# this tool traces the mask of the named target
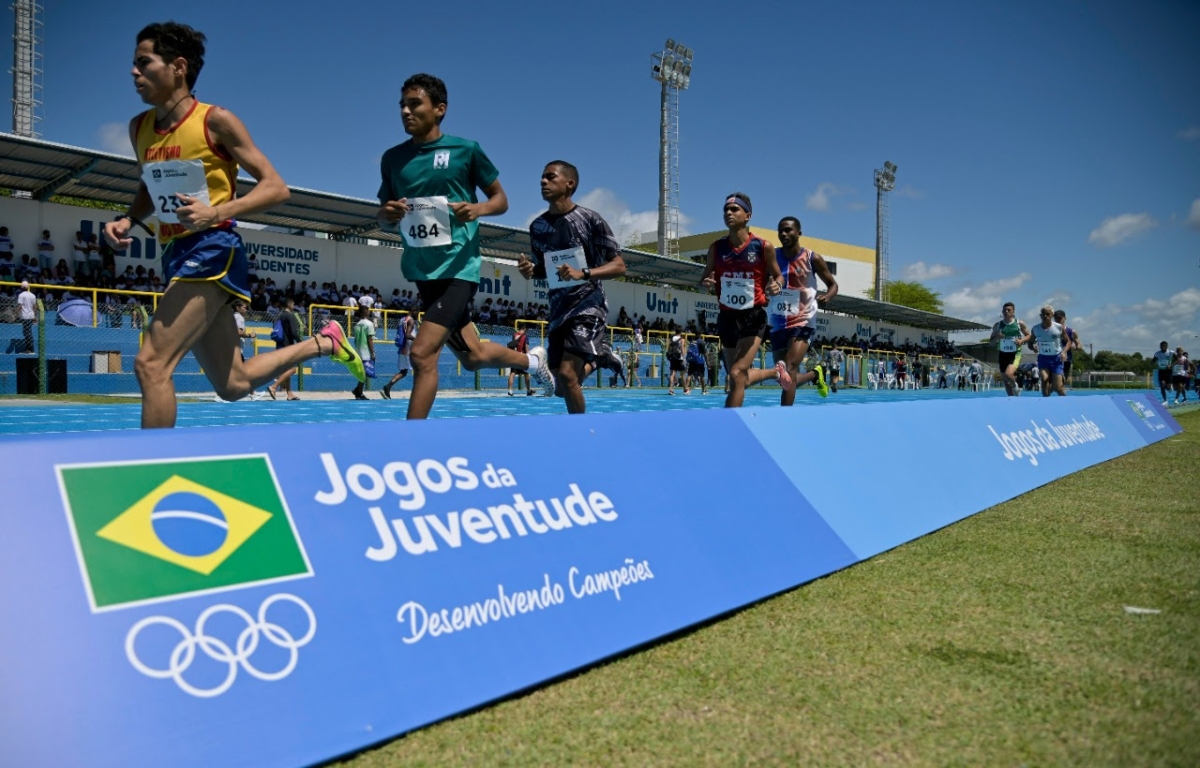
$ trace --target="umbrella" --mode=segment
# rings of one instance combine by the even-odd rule
[[[93,326],[93,310],[92,305],[89,301],[82,299],[73,299],[60,303],[57,312],[59,322],[75,326]]]

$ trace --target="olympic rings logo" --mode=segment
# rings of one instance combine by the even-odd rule
[[[178,620],[165,616],[151,616],[142,619],[132,626],[126,637],[125,651],[132,666],[146,676],[157,679],[172,679],[181,690],[195,697],[210,698],[222,694],[234,684],[239,667],[255,678],[266,681],[280,680],[291,673],[298,662],[299,649],[309,643],[315,635],[317,625],[315,614],[307,603],[292,594],[277,594],[265,599],[257,611],[257,620],[240,607],[227,604],[214,605],[201,612],[192,631]],[[177,631],[182,638],[169,655],[166,668],[154,668],[142,661],[136,650],[137,639],[142,630],[155,625],[163,625]],[[183,678],[195,658],[197,649],[214,661],[229,665],[223,681],[211,688],[198,688]],[[308,630],[298,639],[280,625],[267,620],[268,609],[280,600],[292,602],[303,610],[308,619]],[[206,633],[206,625],[212,617],[223,613],[232,614],[246,623],[232,647],[221,639]],[[260,638],[288,652],[288,662],[278,671],[264,671],[257,668],[250,661],[259,646]]]

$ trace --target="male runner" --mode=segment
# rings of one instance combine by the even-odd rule
[[[149,216],[157,216],[163,276],[168,283],[134,364],[143,399],[142,428],[175,426],[176,403],[172,372],[191,349],[220,397],[234,401],[301,362],[326,353],[347,366],[360,381],[364,376],[361,361],[335,323],[312,337],[313,344],[300,343],[243,361],[230,301],[249,298],[246,253],[240,237],[234,230],[234,219],[267,209],[288,200],[289,190],[239,119],[224,109],[199,102],[191,92],[204,63],[205,35],[187,26],[171,22],[149,25],[138,33],[132,71],[133,83],[142,100],[153,108],[131,119],[129,131],[143,175],[129,212],[104,226],[105,238],[115,250],[131,246],[130,229]],[[259,182],[245,197],[234,197],[239,166]]]
[[[687,377],[685,381],[685,394],[698,384],[703,394],[707,394],[707,385],[705,368],[706,364],[707,349],[703,336],[699,336],[688,346],[687,359]]]
[[[723,209],[724,220],[730,234],[710,245],[700,283],[719,296],[718,331],[727,368],[727,394],[725,407],[739,407],[743,404],[746,387],[777,377],[786,390],[792,384],[779,369],[751,369],[752,364],[769,329],[766,312],[768,297],[780,293],[782,280],[773,245],[749,231],[752,206],[749,195],[737,191],[726,198]]]
[[[1020,364],[1022,346],[1030,341],[1030,333],[1024,321],[1017,319],[1014,302],[1006,302],[1002,308],[1002,319],[993,325],[990,341],[999,345],[999,365],[1007,396],[1019,396],[1021,390],[1016,381],[1016,371]]]
[[[1049,397],[1052,391],[1061,396],[1065,396],[1062,373],[1067,351],[1070,347],[1070,341],[1066,337],[1064,327],[1053,321],[1054,308],[1046,304],[1040,311],[1041,323],[1031,329],[1030,346],[1038,352],[1037,363],[1041,384],[1041,389],[1043,397]]]
[[[1188,385],[1192,372],[1188,354],[1182,347],[1177,347],[1172,367],[1172,382],[1175,394],[1172,405],[1186,404]]]
[[[574,203],[573,194],[578,190],[579,178],[577,167],[568,162],[556,159],[545,166],[540,182],[542,196],[549,208],[531,223],[529,228],[533,260],[521,255],[517,268],[525,278],[547,279],[550,310],[548,329],[549,337],[548,365],[559,381],[556,395],[565,398],[568,414],[584,413],[586,406],[582,385],[589,363],[593,368],[604,349],[608,311],[606,295],[599,281],[624,276],[626,268],[618,243],[609,226],[599,214]]]
[[[1082,349],[1079,337],[1076,331],[1067,325],[1066,311],[1059,309],[1054,312],[1054,320],[1063,327],[1066,339],[1071,343],[1067,351],[1067,356],[1063,366],[1063,375],[1064,389],[1067,388],[1070,382],[1073,363],[1073,354],[1076,349]]]
[[[1168,405],[1168,391],[1173,388],[1172,377],[1172,368],[1174,361],[1175,353],[1169,350],[1169,344],[1165,340],[1160,343],[1160,349],[1154,353],[1153,358],[1155,362],[1157,378],[1163,405]]]
[[[796,386],[813,381],[821,398],[830,393],[824,377],[824,367],[818,362],[811,370],[801,374],[798,369],[808,352],[810,341],[816,330],[816,314],[819,307],[838,294],[838,284],[823,257],[800,245],[801,225],[798,217],[788,216],[779,221],[777,231],[782,247],[776,251],[777,264],[783,278],[784,288],[770,300],[771,346],[780,381],[790,383],[783,386],[780,402],[782,406],[794,405]],[[820,295],[817,290],[817,276],[825,284],[826,292]]]
[[[400,105],[403,129],[412,138],[386,151],[381,162],[380,208],[377,215],[382,226],[397,227],[406,243],[400,264],[405,278],[416,283],[424,317],[410,351],[414,377],[407,413],[409,419],[427,419],[438,390],[438,359],[447,344],[466,370],[513,367],[534,372],[540,384],[552,392],[554,383],[540,346],[524,355],[501,344],[482,343],[467,310],[478,288],[481,260],[477,220],[505,213],[509,205],[494,165],[476,142],[441,133],[440,125],[447,111],[447,91],[442,79],[424,73],[408,78],[402,86]],[[478,203],[475,190],[482,189],[488,199]]]
[[[409,355],[412,341],[416,338],[415,321],[410,313],[402,315],[397,329],[395,342],[397,350],[398,371],[381,390],[381,396],[385,399],[391,399],[391,391],[394,386],[409,374]]]

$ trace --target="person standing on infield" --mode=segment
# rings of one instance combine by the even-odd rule
[[[828,397],[829,389],[824,378],[824,367],[818,362],[811,371],[800,374],[799,367],[809,350],[810,340],[815,333],[817,308],[838,294],[838,284],[823,257],[799,245],[801,225],[797,217],[788,216],[780,220],[777,231],[782,246],[776,253],[778,267],[783,277],[783,289],[769,300],[772,351],[780,381],[785,383],[781,396],[781,406],[794,405],[796,386],[813,381],[821,398]],[[825,294],[817,293],[817,276],[826,285]]]
[[[204,62],[206,36],[188,26],[171,22],[149,25],[138,33],[131,74],[136,92],[152,108],[130,120],[129,131],[143,178],[129,211],[104,227],[105,238],[115,250],[131,246],[130,229],[136,224],[150,231],[140,220],[153,215],[159,220],[157,236],[162,252],[162,276],[168,282],[134,363],[142,397],[142,428],[174,427],[177,411],[173,373],[184,356],[191,349],[221,399],[236,400],[301,362],[326,353],[347,366],[360,381],[364,376],[362,363],[335,324],[312,337],[313,344],[298,344],[243,361],[231,301],[249,300],[246,251],[234,227],[235,219],[285,202],[290,197],[286,186],[239,119],[227,110],[199,102],[191,92]],[[245,197],[235,197],[238,167],[245,169],[258,183]]]
[[[750,368],[769,329],[766,310],[769,296],[777,295],[781,291],[782,278],[772,244],[753,234],[749,229],[752,207],[749,195],[736,191],[727,197],[722,211],[729,234],[710,245],[701,284],[719,296],[718,331],[726,365],[728,393],[724,407],[739,407],[743,404],[746,387],[768,379],[777,378],[786,389],[792,383],[775,368],[765,370]]]
[[[626,268],[618,243],[609,226],[599,214],[574,203],[573,194],[578,190],[579,176],[577,168],[569,162],[556,159],[545,166],[540,182],[542,196],[550,207],[529,225],[533,260],[521,255],[517,266],[524,278],[547,279],[550,310],[548,329],[548,364],[559,383],[555,394],[565,398],[568,414],[584,414],[586,406],[581,383],[603,353],[607,356],[605,340],[608,311],[607,298],[599,281],[624,276]]]
[[[391,399],[391,391],[393,387],[408,375],[410,369],[409,362],[409,354],[412,342],[416,337],[415,322],[410,312],[402,315],[397,328],[395,342],[397,350],[397,372],[381,390],[381,396],[385,399]]]
[[[509,205],[498,172],[477,142],[445,134],[439,129],[448,107],[446,84],[437,77],[424,73],[410,76],[401,88],[400,108],[403,130],[412,138],[385,151],[381,161],[380,209],[376,215],[381,225],[399,231],[405,243],[400,265],[405,278],[416,283],[423,318],[410,352],[414,375],[407,413],[409,419],[427,419],[438,392],[438,359],[447,344],[466,370],[475,371],[485,367],[529,370],[550,393],[555,385],[541,346],[524,355],[503,345],[482,342],[467,310],[478,288],[481,260],[479,248],[478,218],[505,214]],[[481,189],[488,199],[477,201],[476,190]]]
[[[1025,322],[1016,318],[1014,302],[1006,302],[1002,308],[1002,319],[993,325],[990,341],[998,344],[999,353],[998,364],[1008,397],[1018,396],[1021,392],[1016,380],[1016,372],[1021,363],[1022,347],[1032,339]]]

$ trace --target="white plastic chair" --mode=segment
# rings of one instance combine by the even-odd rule
[[[879,380],[875,373],[869,371],[867,375],[868,379],[868,385],[870,389],[879,390]]]

